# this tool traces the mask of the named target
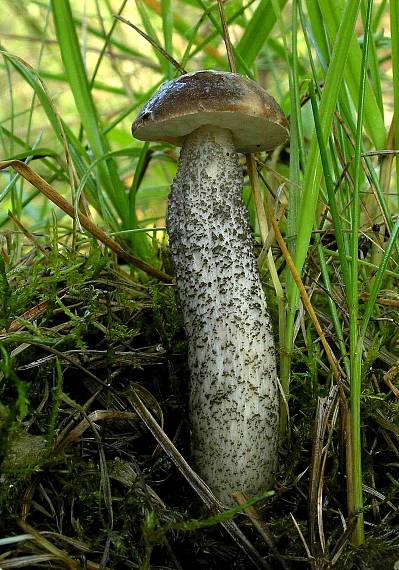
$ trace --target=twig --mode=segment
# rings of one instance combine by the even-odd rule
[[[393,384],[393,380],[398,374],[399,376],[399,364],[397,364],[389,369],[387,373],[384,376],[384,381],[385,383],[389,388],[397,399],[399,399],[399,389]]]
[[[77,215],[82,226],[90,233],[120,257],[150,275],[164,282],[169,283],[173,282],[173,278],[165,273],[156,269],[139,258],[125,251],[117,242],[113,240],[101,229],[96,225],[85,215],[78,211]],[[7,168],[13,168],[50,200],[66,213],[73,218],[75,217],[74,207],[57,192],[42,178],[34,171],[23,162],[18,160],[10,160],[8,161],[0,162],[0,171]]]
[[[182,74],[188,73],[174,58],[155,41],[131,22],[120,15],[114,14],[114,17],[118,20],[134,29],[138,33],[145,39],[164,57]]]
[[[327,358],[334,376],[337,383],[341,385],[341,377],[343,376],[343,372],[340,368],[332,351],[327,341],[316,314],[311,303],[310,299],[299,274],[292,259],[281,233],[277,222],[269,205],[265,204],[270,223],[272,224],[276,237],[276,239],[282,252],[292,276],[297,286],[305,307],[314,325],[326,353]]]
[[[135,390],[132,390],[129,399],[136,412],[168,456],[208,508],[213,512],[222,513],[224,509],[222,504],[218,500],[206,484],[189,465],[177,449],[161,427],[149,411]],[[220,522],[253,563],[256,568],[264,570],[271,570],[270,566],[262,557],[233,520]]]
[[[233,50],[229,33],[227,23],[225,18],[223,2],[222,0],[218,0],[218,5],[223,31],[224,38],[230,71],[236,74],[236,65],[234,57]]]
[[[284,570],[288,570],[288,567],[284,560],[280,555],[276,547],[273,536],[267,523],[260,516],[254,505],[244,508],[244,511],[258,532],[280,563]],[[242,491],[235,491],[232,496],[238,505],[242,505],[248,501],[248,499]]]

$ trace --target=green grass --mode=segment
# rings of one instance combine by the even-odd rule
[[[393,363],[398,361],[399,199],[399,24],[399,0],[290,0],[232,0],[223,4],[238,72],[255,79],[276,97],[290,121],[290,145],[269,157],[259,156],[256,161],[261,186],[256,192],[275,213],[282,234],[340,370],[338,418],[328,418],[331,444],[325,451],[326,472],[324,494],[331,503],[311,524],[298,514],[298,524],[307,541],[306,526],[325,519],[325,530],[319,526],[319,543],[310,545],[312,557],[319,560],[326,541],[326,558],[333,559],[335,546],[343,539],[342,562],[358,569],[355,545],[371,560],[380,536],[391,531],[396,523],[389,505],[397,492],[397,403],[386,377],[398,386]],[[170,337],[164,330],[174,325],[157,317],[157,283],[151,275],[173,272],[168,256],[165,223],[167,192],[176,169],[178,151],[169,145],[142,143],[131,138],[130,127],[138,110],[162,82],[180,74],[173,61],[188,71],[199,69],[229,69],[217,2],[202,0],[73,1],[4,0],[0,50],[0,82],[2,94],[0,121],[0,160],[23,160],[73,206],[73,219],[12,169],[0,170],[0,258],[1,324],[5,331],[17,318],[23,318],[25,338],[1,332],[2,368],[0,386],[0,419],[13,438],[25,422],[54,442],[60,417],[57,409],[70,406],[63,397],[62,376],[67,365],[58,357],[54,359],[52,403],[39,428],[28,399],[41,404],[17,370],[19,345],[58,347],[47,335],[44,320],[33,323],[21,315],[45,298],[55,311],[60,285],[83,262],[85,280],[95,279],[105,266],[118,268],[154,308],[154,325],[162,345],[178,346],[179,362],[184,362],[181,324]],[[290,490],[290,508],[307,495],[312,483],[306,470],[315,447],[308,433],[317,427],[315,417],[317,400],[326,396],[336,379],[281,251],[274,241],[269,252],[263,252],[261,272],[276,334],[280,380],[291,412],[289,421],[282,405],[283,453],[294,456],[292,473],[286,460],[279,477]],[[278,493],[268,511],[277,540],[287,541],[288,556],[303,558],[304,548],[291,519],[284,518]],[[151,499],[143,508],[147,512],[134,532],[148,541],[140,555],[149,568],[154,546],[148,536],[151,521],[165,529],[181,529],[188,524],[158,513]],[[101,262],[99,248],[79,224],[79,209],[119,243],[115,250],[127,254]],[[244,191],[256,240],[261,244],[269,238],[263,208],[252,199],[247,176]],[[74,334],[60,340],[62,352],[79,343],[84,313],[72,326]],[[172,401],[176,390],[172,359],[165,377]],[[35,257],[40,270],[25,276],[25,256]],[[156,270],[148,273],[122,260],[136,257]],[[151,43],[117,18],[116,13],[133,23],[151,39]],[[108,518],[110,497],[103,477],[100,485]],[[198,514],[180,504],[179,517],[195,520]],[[155,334],[140,320],[138,335],[147,340]],[[351,528],[346,535],[335,513],[339,510]],[[73,394],[77,416],[82,415],[81,393]],[[97,331],[107,331],[106,317],[102,314]],[[73,321],[64,304],[56,307]],[[338,498],[337,488],[338,481],[346,491]],[[99,453],[98,462],[104,470],[104,457]],[[269,553],[270,563],[282,564]],[[94,490],[86,490],[91,504]],[[47,290],[42,284],[50,273]],[[174,304],[173,315],[180,321]]]

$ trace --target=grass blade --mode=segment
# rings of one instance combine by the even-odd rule
[[[351,282],[350,287],[347,291],[348,299],[350,335],[350,363],[351,367],[350,388],[351,392],[350,403],[350,419],[351,423],[352,455],[351,461],[352,465],[353,504],[349,504],[352,514],[357,516],[355,529],[352,535],[353,544],[361,545],[364,541],[363,496],[362,485],[361,444],[360,410],[362,358],[363,344],[361,337],[359,339],[359,298],[358,277],[359,273],[358,254],[359,245],[360,209],[361,159],[363,119],[365,111],[368,52],[371,25],[371,19],[373,0],[368,0],[364,37],[363,53],[360,79],[357,126],[354,166],[354,189],[352,203],[351,252],[352,259],[351,266]]]
[[[365,128],[373,143],[376,149],[380,149],[384,148],[386,137],[385,127],[382,115],[374,93],[367,79],[365,95],[365,114],[364,118]],[[344,77],[353,101],[357,103],[359,99],[359,91],[362,54],[356,37],[353,30],[349,41],[346,67],[344,71]],[[344,18],[344,10],[346,11],[348,4],[356,5],[356,2],[348,2],[345,9],[343,0],[338,0],[332,4],[329,0],[318,0],[324,23],[332,43],[338,41],[337,34],[339,26],[339,12]]]
[[[79,44],[75,29],[70,5],[68,0],[52,1],[53,15],[57,36],[62,58],[77,109],[84,128],[94,156],[96,160],[111,150],[106,139],[101,133],[98,114],[92,98],[88,79],[82,61]],[[119,179],[115,162],[111,158],[108,162],[100,162],[98,169],[101,182],[111,201],[122,220],[126,223],[127,205],[123,187]]]
[[[319,110],[324,141],[327,141],[331,128],[333,115],[342,83],[344,70],[347,59],[350,44],[357,17],[360,0],[355,0],[348,3],[342,17],[341,24],[336,39],[333,53],[324,86]],[[304,178],[304,188],[297,226],[297,240],[294,260],[297,271],[301,272],[307,253],[311,235],[314,226],[316,209],[319,192],[321,172],[322,172],[319,146],[316,133],[314,134],[310,145]],[[294,323],[298,300],[298,292],[295,286],[291,284],[287,290],[288,306],[286,344],[285,350],[290,354],[292,349]]]
[[[395,143],[395,148],[399,149],[399,0],[390,0],[390,12],[391,34],[391,38],[392,48],[391,52],[392,62],[393,83],[394,101],[394,117]],[[396,186],[398,194],[398,204],[399,202],[399,158],[396,156]]]
[[[173,35],[173,16],[172,18],[173,11],[172,4],[172,0],[161,0],[161,10],[163,30],[164,43],[164,47],[165,51],[171,55],[173,55],[172,35]],[[169,64],[167,67],[167,78],[172,79],[174,75],[173,67]]]
[[[240,40],[237,45],[237,51],[248,66],[252,65],[263,46],[274,26],[276,22],[276,17],[270,0],[261,0],[251,18]],[[288,0],[279,0],[280,10],[282,11],[287,1]]]

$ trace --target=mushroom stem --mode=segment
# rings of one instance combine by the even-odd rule
[[[250,496],[271,485],[276,464],[279,402],[273,337],[266,303],[257,271],[246,211],[241,196],[243,177],[231,131],[217,127],[205,126],[196,130],[186,137],[181,151],[178,171],[170,193],[167,225],[188,341],[190,375],[189,396],[189,411],[191,424],[193,461],[199,473],[224,504],[233,506],[232,493],[240,489]]]

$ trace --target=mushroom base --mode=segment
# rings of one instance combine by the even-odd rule
[[[279,399],[274,344],[269,316],[256,265],[246,211],[241,196],[243,176],[230,131],[212,126],[199,128],[186,138],[181,153],[178,171],[171,190],[167,224],[188,341],[190,374],[189,395],[189,410],[192,434],[192,456],[197,471],[225,506],[234,504],[230,494],[240,489],[250,496],[271,487],[277,456]]]

